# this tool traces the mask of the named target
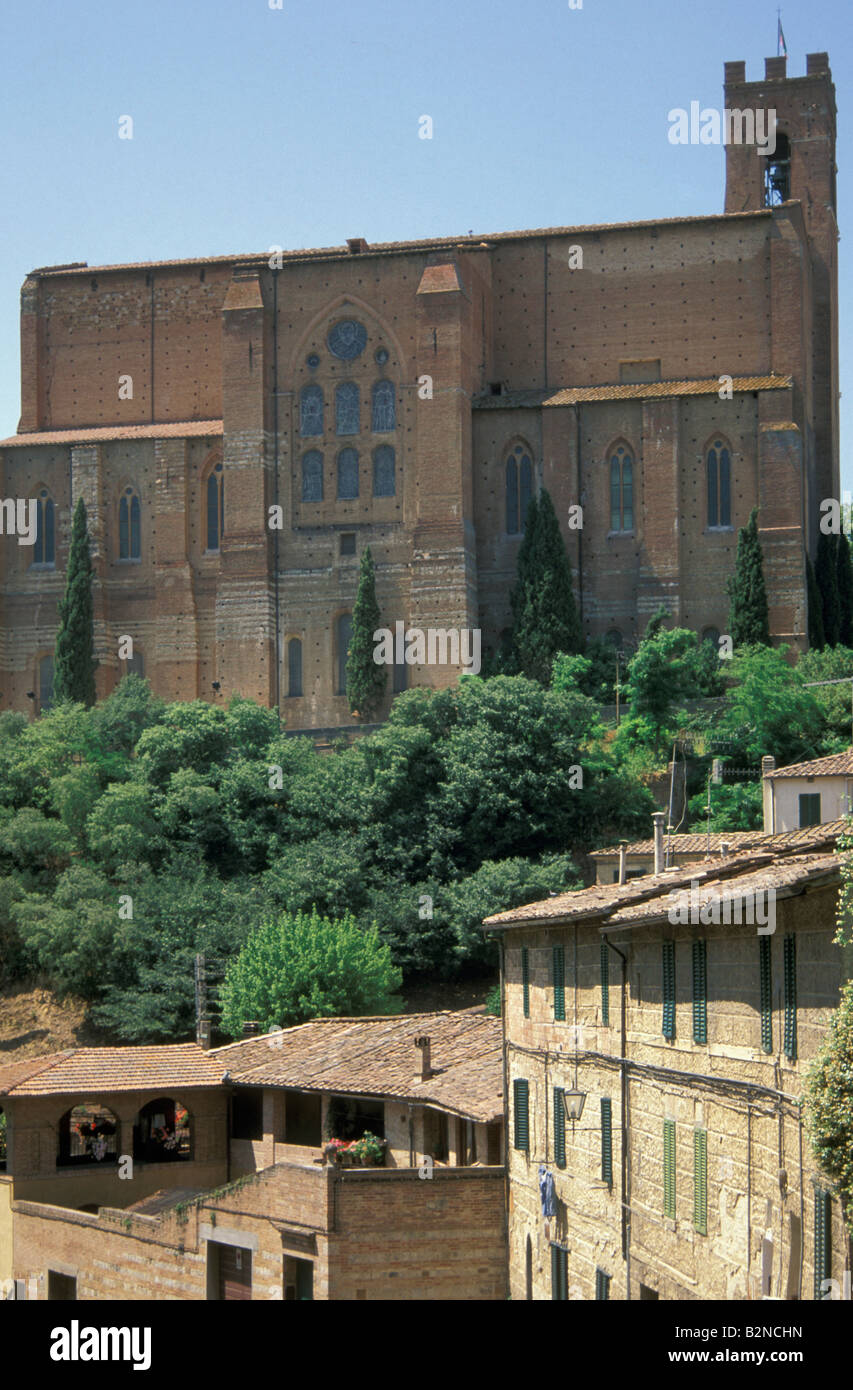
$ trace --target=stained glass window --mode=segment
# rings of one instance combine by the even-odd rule
[[[338,453],[337,466],[337,495],[340,500],[352,500],[358,498],[359,490],[358,453],[354,448],[345,448]]]
[[[384,380],[376,383],[373,388],[372,403],[372,432],[390,432],[396,429],[396,408],[395,389],[392,382]]]
[[[323,457],[319,451],[313,450],[302,456],[302,502],[318,502],[323,500]]]
[[[323,409],[324,403],[323,390],[319,385],[311,384],[303,388],[300,397],[300,436],[305,437],[321,435],[323,431]]]
[[[731,487],[730,450],[722,440],[717,440],[708,451],[707,462],[708,528],[731,527],[731,503],[730,499]]]
[[[37,499],[36,522],[36,536],[32,564],[55,564],[55,506],[46,489],[42,489]]]
[[[141,522],[140,499],[129,486],[120,501],[119,510],[119,559],[141,559]]]
[[[390,445],[383,445],[374,450],[373,461],[373,497],[393,497],[395,493],[395,451]]]
[[[610,464],[610,530],[618,532],[633,530],[634,524],[633,491],[633,463],[631,455],[624,446],[618,446],[612,454]]]
[[[344,320],[335,324],[328,334],[327,342],[330,352],[340,359],[350,361],[360,356],[366,346],[367,338],[367,332],[364,326],[356,321]]]
[[[207,551],[215,551],[219,549],[224,527],[224,496],[223,465],[218,463],[209,476],[207,486]]]
[[[360,427],[360,404],[359,389],[356,383],[347,382],[337,386],[335,395],[336,413],[336,431],[338,435],[358,435]]]
[[[509,535],[519,534],[525,530],[527,514],[533,492],[533,482],[532,459],[528,450],[523,445],[515,446],[506,463],[505,475],[506,493],[506,530]]]

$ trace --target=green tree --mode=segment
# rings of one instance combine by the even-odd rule
[[[78,499],[73,518],[71,542],[68,560],[65,595],[59,604],[60,625],[56,639],[54,693],[56,702],[75,701],[90,707],[95,703],[95,672],[92,585],[92,571],[85,502],[82,496]]]
[[[837,536],[821,534],[818,545],[815,568],[815,576],[821,599],[824,639],[826,644],[833,647],[840,641],[841,609],[838,586]]]
[[[730,615],[730,634],[736,647],[755,644],[770,644],[768,607],[763,573],[762,552],[758,532],[757,509],[753,508],[747,526],[739,530],[735,571],[727,586],[731,602]]]
[[[387,667],[374,659],[376,643],[374,636],[380,625],[380,613],[375,590],[375,573],[371,551],[368,545],[362,556],[357,594],[353,610],[352,633],[346,667],[346,690],[350,711],[368,722],[383,698],[387,682]]]
[[[853,1079],[853,982],[849,982],[843,990],[838,1008],[834,1011],[827,1036],[807,1079],[804,1097],[805,1120],[813,1152],[821,1169],[836,1184],[848,1229],[853,1236]],[[849,886],[849,870],[846,876]]]
[[[401,983],[400,973],[392,962],[389,948],[381,944],[375,927],[364,931],[348,913],[338,920],[313,915],[285,915],[265,921],[252,932],[242,951],[229,967],[220,991],[223,1027],[232,1038],[240,1035],[244,1021],[257,1019],[265,1029],[290,1026],[316,1017],[392,1013],[399,1007],[395,994]]]
[[[547,491],[543,490],[538,497],[530,500],[524,535],[518,554],[516,583],[511,594],[511,605],[514,623],[512,641],[515,664],[519,672],[546,685],[550,682],[554,658],[559,653],[580,653],[583,643],[579,617],[572,586],[571,569],[553,503]]]
[[[809,642],[812,650],[821,651],[825,645],[825,637],[823,621],[823,608],[821,596],[811,559],[807,554],[806,561],[807,595],[807,617]]]
[[[853,572],[851,572],[851,552],[847,536],[842,532],[836,539],[837,588],[839,603],[839,644],[848,647],[853,646]]]
[[[787,648],[757,647],[741,649],[730,664],[729,676],[735,683],[727,694],[725,708],[715,732],[729,742],[733,751],[731,757],[733,765],[750,763],[759,769],[762,756],[773,755],[780,766],[817,757],[824,726],[822,711],[812,691],[805,688],[799,669],[791,667],[786,659]]]

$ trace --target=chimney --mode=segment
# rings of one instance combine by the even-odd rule
[[[196,1034],[196,1043],[203,1050],[209,1050],[211,1045],[210,1017],[204,1015],[198,1019]]]
[[[369,249],[368,244],[364,238],[360,237],[347,239],[347,245],[350,254],[355,255],[366,253]]]
[[[260,1035],[260,1023],[257,1021],[247,1021],[243,1023],[242,1034],[243,1038],[248,1038]]]
[[[664,871],[664,827],[665,813],[661,811],[653,814],[654,830],[654,872],[656,876]]]
[[[763,756],[761,762],[762,787],[763,795],[763,829],[765,834],[772,834],[776,832],[775,815],[774,781],[768,776],[776,769],[776,759],[772,756]]]
[[[728,855],[729,849],[729,843],[726,841],[722,841],[720,845],[720,851],[721,857],[725,859]]]
[[[415,1038],[415,1046],[420,1052],[420,1062],[418,1079],[422,1081],[430,1078],[433,1074],[431,1066],[431,1041],[429,1036],[420,1036]]]
[[[627,875],[626,853],[627,841],[623,839],[619,841],[619,873],[618,880],[619,884],[625,884]]]

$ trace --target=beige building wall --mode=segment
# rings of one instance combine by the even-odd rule
[[[800,795],[820,795],[820,822],[833,821],[849,814],[853,805],[853,777],[847,775],[831,776],[817,775],[813,776],[787,777],[776,776],[764,778],[764,830],[769,833],[779,833],[800,828]]]

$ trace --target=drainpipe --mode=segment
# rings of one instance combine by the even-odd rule
[[[277,287],[279,270],[273,268],[273,426],[274,448],[274,504],[279,506],[279,418],[278,395],[278,364]],[[281,722],[281,664],[282,660],[281,643],[279,577],[279,528],[273,531],[274,593],[275,657],[274,694],[276,710],[280,728]]]
[[[621,1213],[621,1230],[622,1254],[626,1264],[626,1300],[631,1300],[630,1264],[630,1208],[628,1146],[627,1043],[627,956],[604,935],[603,939],[609,948],[617,954],[621,962],[620,1078],[621,1086],[621,1184],[622,1190]]]
[[[665,812],[657,812],[653,814],[654,830],[654,875],[660,875],[664,869],[664,826]]]
[[[503,1233],[505,1245],[507,1274],[507,1296],[509,1296],[509,1234],[508,1230],[510,1203],[509,1158],[510,1147],[509,1142],[509,1113],[507,1067],[506,1024],[506,993],[505,944],[503,938],[499,936],[500,992],[502,1042],[502,1090],[504,1119],[503,1126],[504,1184],[505,1198],[504,1202]]]

